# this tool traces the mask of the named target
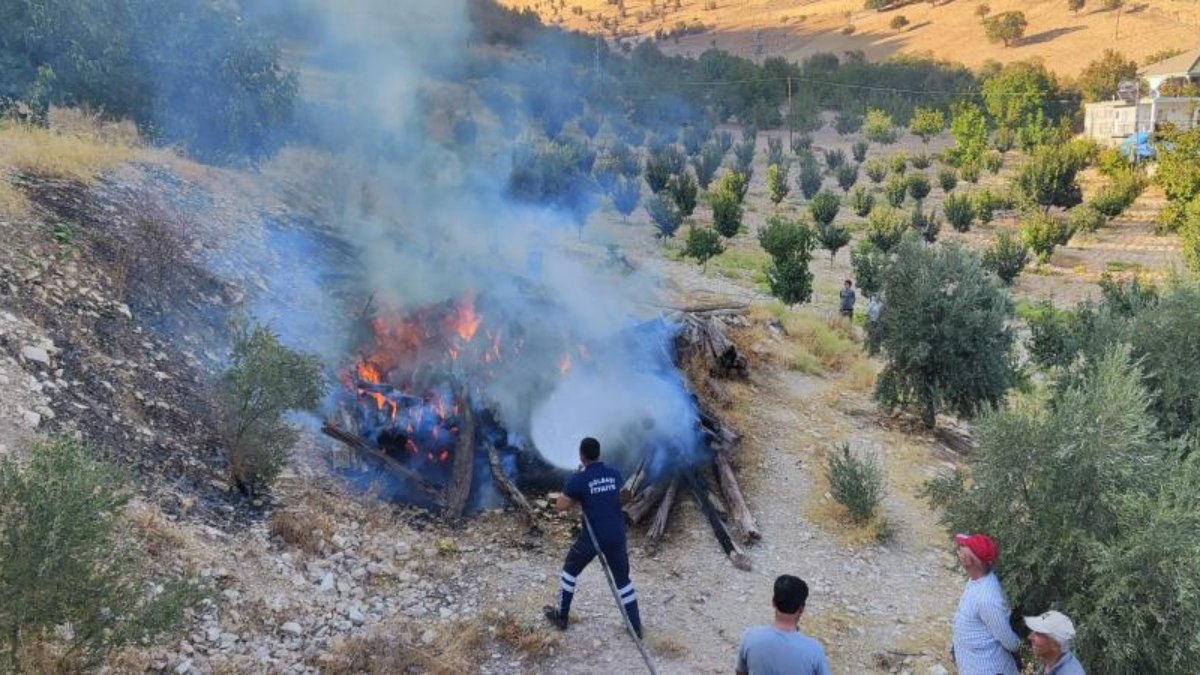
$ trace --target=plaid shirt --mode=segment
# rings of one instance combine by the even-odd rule
[[[959,602],[953,624],[954,656],[960,675],[1017,675],[1017,668],[1012,653],[1019,649],[1021,642],[1009,625],[1009,609],[996,575],[990,573],[979,579],[968,581]]]

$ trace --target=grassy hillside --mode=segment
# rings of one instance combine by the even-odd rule
[[[917,2],[886,12],[864,11],[862,0],[819,0],[795,2],[780,0],[624,0],[624,19],[617,4],[605,0],[566,0],[560,8],[560,0],[500,0],[505,5],[536,10],[545,21],[574,29],[629,37],[653,35],[656,30],[671,31],[681,22],[687,25],[703,24],[707,31],[661,42],[665,52],[694,55],[713,45],[746,57],[781,55],[795,60],[819,52],[863,51],[873,60],[900,54],[926,53],[977,68],[989,59],[1004,62],[1040,57],[1059,75],[1075,75],[1106,48],[1116,48],[1138,61],[1167,48],[1192,49],[1200,47],[1200,4],[1178,0],[1145,0],[1127,3],[1120,12],[1103,9],[1101,0],[1089,0],[1077,16],[1068,9],[1066,0],[941,0],[937,3]],[[976,10],[985,3],[993,14],[1015,10],[1024,11],[1029,24],[1023,41],[1008,48],[987,42]],[[900,32],[889,27],[893,19],[901,14],[909,21]]]

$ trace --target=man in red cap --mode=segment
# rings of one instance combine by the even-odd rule
[[[1009,609],[998,579],[992,570],[998,555],[998,546],[987,534],[960,534],[955,536],[959,560],[969,577],[957,608],[952,628],[953,656],[960,675],[1017,675],[1018,669],[1014,655],[1020,649],[1021,641],[1009,624]]]

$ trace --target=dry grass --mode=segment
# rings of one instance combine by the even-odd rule
[[[672,634],[653,631],[647,632],[645,642],[648,648],[657,656],[671,660],[682,659],[690,655],[691,651],[684,640]]]
[[[169,521],[158,507],[140,500],[134,500],[126,509],[127,522],[142,544],[143,550],[151,557],[160,562],[172,559],[186,549],[190,543],[188,539],[183,533],[178,524]]]
[[[392,626],[342,641],[335,641],[328,653],[321,658],[320,671],[329,675],[397,675],[407,673],[429,673],[433,675],[454,675],[477,671],[485,642],[484,631],[478,623],[462,621],[440,627],[438,638],[429,644],[415,644],[407,637],[411,632],[406,627]]]
[[[786,364],[789,368],[810,374],[841,373],[865,359],[855,337],[853,326],[846,320],[838,316],[823,318],[810,308],[793,309],[775,301],[758,311],[762,320],[777,319],[794,344],[794,348]]]
[[[296,547],[311,555],[321,551],[326,542],[330,541],[334,533],[333,524],[327,515],[302,507],[290,507],[274,512],[269,521],[269,530],[272,536],[278,536],[285,544]]]
[[[518,653],[533,660],[543,660],[551,655],[562,646],[562,633],[547,630],[545,625],[537,625],[516,619],[513,613],[499,610],[490,610],[482,613],[481,618],[489,633],[493,635],[497,641],[508,646]]]

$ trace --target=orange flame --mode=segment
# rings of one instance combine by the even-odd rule
[[[454,315],[450,320],[451,327],[463,341],[471,341],[481,325],[482,319],[476,313],[474,307],[473,302],[469,300],[464,300],[458,307]]]
[[[378,367],[368,361],[363,361],[357,367],[357,374],[360,381],[376,384],[381,383],[382,377]]]

